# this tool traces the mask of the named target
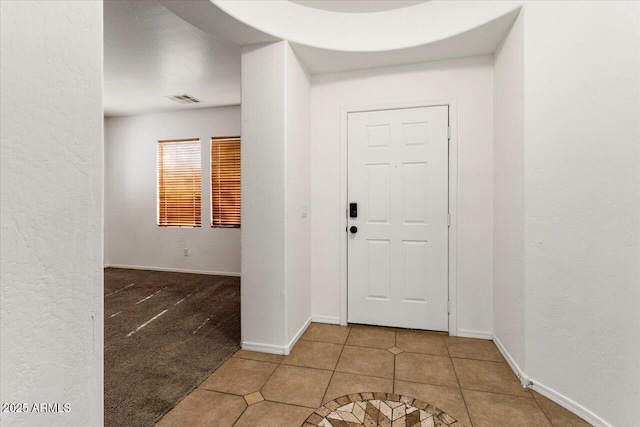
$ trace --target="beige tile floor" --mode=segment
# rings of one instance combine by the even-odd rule
[[[240,350],[155,425],[160,427],[231,426],[298,427],[317,408],[328,401],[347,394],[372,391],[391,392],[420,399],[450,414],[466,426],[474,427],[497,426],[544,426],[579,427],[590,425],[543,396],[522,387],[493,342],[485,340],[449,337],[444,334],[352,325],[345,327],[312,323],[288,357]]]

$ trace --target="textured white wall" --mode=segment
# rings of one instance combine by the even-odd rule
[[[503,43],[495,55],[494,74],[494,229],[494,316],[493,324],[494,333],[499,343],[505,347],[520,370],[524,369],[525,344],[524,327],[524,122],[524,87],[523,14],[521,14]]]
[[[600,418],[591,420],[599,425],[603,420],[613,426],[640,426],[640,239],[640,3],[633,2],[528,2],[524,9],[525,93],[525,233],[526,371],[534,382],[572,400]]]
[[[310,270],[310,218],[301,218],[301,205],[310,205],[310,85],[308,76],[286,41],[272,44],[244,47],[242,54],[242,68],[243,90],[242,113],[243,146],[242,161],[243,221],[242,244],[242,348],[277,353],[288,353],[290,344],[303,332],[311,313]]]
[[[294,340],[311,316],[311,226],[309,214],[310,194],[311,184],[310,177],[310,123],[311,119],[310,78],[287,43],[285,55],[286,63],[286,193],[285,217],[286,239],[287,323],[287,345]],[[307,218],[302,217],[303,206],[307,206]]]
[[[4,426],[102,426],[103,257],[102,190],[103,175],[102,60],[102,2],[55,1],[43,2],[1,1],[1,26],[0,86],[2,118],[0,131],[2,140],[0,176],[1,210],[1,290],[0,307],[1,343],[0,402],[9,403],[46,403],[69,403],[70,413],[0,413],[0,424]]]
[[[221,107],[136,116],[107,118],[105,122],[105,238],[106,264],[110,265],[206,272],[222,274],[240,274],[240,229],[211,228],[210,138],[217,136],[231,136],[240,135],[240,107]],[[157,141],[162,140],[200,138],[202,149],[202,226],[198,228],[169,228],[157,226]],[[189,248],[190,256],[183,256],[183,248]]]
[[[493,231],[493,203],[492,198],[493,174],[493,57],[485,56],[458,60],[326,75],[315,75],[312,79],[312,198],[312,314],[335,319],[339,318],[340,239],[344,238],[345,230],[340,228],[341,209],[340,190],[340,107],[376,105],[457,98],[458,140],[458,268],[457,274],[458,300],[458,328],[461,333],[480,333],[488,337],[492,333]]]
[[[242,162],[242,275],[241,308],[242,347],[274,352],[280,352],[286,341],[285,295],[286,291],[285,246],[285,101],[285,63],[286,41],[273,44],[245,47],[242,52],[242,127],[243,139]]]

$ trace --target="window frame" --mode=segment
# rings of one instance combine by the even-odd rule
[[[156,212],[157,216],[156,225],[163,228],[202,228],[202,139],[198,137],[195,138],[158,140],[156,144],[156,188],[157,186],[156,197],[157,207]],[[199,212],[199,217],[193,214],[193,218],[196,220],[194,224],[165,224],[161,223],[162,215],[161,211],[162,207],[161,194],[161,177],[162,173],[161,168],[161,144],[178,143],[197,143],[199,144],[199,151],[198,149],[199,159],[198,165],[199,171],[198,175],[199,201],[199,208],[195,210]],[[165,220],[167,216],[165,212]]]
[[[238,141],[239,147],[238,159],[241,160],[242,144],[242,139],[240,135],[234,136],[219,136],[210,138],[210,157],[209,161],[210,177],[210,197],[211,201],[210,208],[210,224],[211,228],[224,229],[241,229],[241,213],[237,223],[226,223],[216,224],[214,216],[214,190],[219,187],[214,185],[214,143],[218,141],[226,141],[224,140]],[[240,186],[238,192],[239,198],[238,203],[238,207],[241,212],[241,182],[242,178],[241,169],[241,163],[239,163],[238,178],[238,185]]]

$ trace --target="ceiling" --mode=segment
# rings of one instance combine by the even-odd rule
[[[119,1],[109,0],[104,2],[104,102],[105,116],[120,116],[218,106],[239,105],[241,92],[240,75],[240,48],[203,31],[184,21],[155,0]],[[164,97],[186,93],[202,101],[197,104],[181,104]]]
[[[385,11],[407,7],[426,2],[428,0],[345,0],[337,1],[315,0],[288,0],[299,5],[329,11],[347,13],[369,13]]]
[[[207,6],[217,8],[235,19],[238,27],[249,27],[282,40],[312,48],[358,55],[364,53],[400,51],[421,46],[436,45],[444,41],[488,24],[503,16],[521,9],[518,1],[426,1],[411,6],[373,13],[339,13],[300,5],[291,1],[235,0],[211,0],[207,2],[193,2],[193,6]],[[235,31],[228,31],[222,36],[236,44],[242,45],[233,39]],[[216,26],[212,25],[204,30],[216,34]],[[387,65],[383,54],[377,66]],[[427,62],[435,59],[427,56],[420,62]],[[335,62],[341,62],[341,58],[336,57]]]
[[[472,29],[434,43],[430,43],[409,48],[378,52],[347,52],[316,48],[296,43],[290,43],[298,57],[301,61],[312,74],[323,74],[418,63],[492,54],[500,43],[517,17],[518,10],[508,13],[485,24]]]
[[[218,106],[239,105],[241,101],[241,47],[287,39],[311,74],[331,73],[488,54],[493,53],[520,11],[520,2],[460,2],[438,1],[364,1],[295,0],[283,1],[168,0],[144,0],[128,1],[106,0],[104,6],[105,116],[130,115]],[[200,100],[199,104],[178,104],[166,96],[187,94]]]

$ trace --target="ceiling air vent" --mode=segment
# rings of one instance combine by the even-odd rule
[[[201,102],[197,99],[187,94],[180,94],[182,95],[177,95],[165,96],[168,98],[176,102],[183,104],[190,104],[197,103]]]

